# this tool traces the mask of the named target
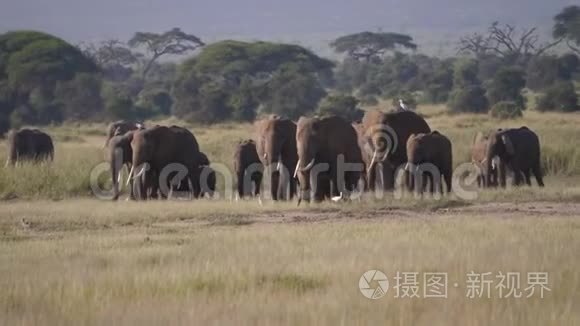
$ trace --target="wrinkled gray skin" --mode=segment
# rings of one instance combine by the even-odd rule
[[[406,168],[414,176],[416,181],[422,181],[422,185],[417,185],[416,192],[423,192],[427,184],[427,179],[430,179],[430,192],[433,193],[437,191],[444,192],[443,179],[447,185],[447,193],[451,192],[452,188],[453,158],[452,160],[452,145],[448,138],[436,131],[425,134],[414,134],[410,136],[406,144],[408,160]],[[440,180],[435,180],[432,174],[426,173],[421,176],[421,165],[426,163],[434,165],[437,169],[441,176]]]
[[[111,138],[117,135],[123,135],[130,131],[140,129],[145,129],[142,122],[120,120],[110,123],[107,128],[107,136],[105,144],[106,148]]]
[[[53,161],[54,157],[54,146],[51,137],[47,134],[36,129],[22,129],[17,131],[13,130],[9,133],[7,138],[8,150],[8,157],[6,162],[6,166],[12,166],[19,162],[28,161],[32,162]]]
[[[274,200],[288,200],[292,199],[295,193],[296,183],[292,175],[298,159],[296,151],[296,124],[290,120],[275,115],[271,115],[255,122],[255,139],[257,153],[260,160],[264,166],[266,176],[269,180],[271,198]]]
[[[407,162],[406,143],[411,134],[426,133],[432,131],[426,121],[420,116],[414,112],[408,111],[401,111],[383,112],[374,110],[366,112],[362,122],[362,127],[368,140],[368,147],[373,151],[371,161],[367,169],[370,177],[368,181],[371,187],[375,185],[377,176],[383,175],[383,180],[379,180],[387,190],[394,188],[395,170]],[[409,187],[411,180],[407,172],[405,179]],[[377,171],[377,167],[382,165],[384,170],[386,165],[389,170]]]
[[[252,140],[243,140],[237,146],[234,155],[234,168],[237,179],[237,193],[239,198],[243,198],[247,196],[257,196],[260,194],[260,190],[263,174],[263,165],[258,155],[255,142]]]
[[[491,170],[488,172],[487,157],[487,153],[489,141],[489,134],[485,136],[482,132],[478,132],[474,138],[472,145],[471,154],[472,163],[478,168],[479,172],[477,179],[478,186],[482,188],[491,187],[498,187],[498,180],[499,158],[495,157],[493,158],[494,162],[491,166]]]
[[[117,200],[119,196],[119,184],[121,181],[121,171],[123,166],[127,166],[129,172],[131,170],[132,162],[132,154],[131,143],[135,129],[126,133],[121,135],[119,130],[107,143],[108,145],[108,157],[112,174],[113,196],[112,200]],[[130,192],[130,198],[134,200],[133,185],[133,180],[129,179],[130,187],[128,188]]]
[[[486,166],[488,177],[488,183],[493,168],[491,163],[496,156],[500,158],[499,171],[499,182],[502,187],[506,187],[506,167],[512,170],[514,175],[513,184],[515,187],[521,185],[523,176],[527,184],[531,187],[531,174],[535,174],[534,175],[540,188],[544,186],[541,165],[541,153],[539,140],[536,134],[531,130],[525,126],[517,129],[509,129],[496,131],[490,135],[487,151],[487,157]]]
[[[130,177],[135,178],[136,191],[135,195],[137,199],[145,200],[147,197],[145,188],[147,184],[153,182],[153,188],[156,188],[155,180],[159,180],[161,173],[165,167],[172,163],[178,163],[182,165],[187,169],[187,173],[186,177],[192,185],[199,185],[199,168],[207,159],[204,160],[199,150],[199,146],[193,134],[186,129],[175,126],[169,127],[161,126],[157,126],[149,129],[141,130],[135,132],[131,143],[132,152],[132,169],[134,173],[130,173]],[[160,186],[158,181],[156,186]]]
[[[323,118],[309,118],[301,117],[297,124],[296,143],[299,160],[295,172],[300,184],[300,194],[299,201],[312,199],[319,201],[328,195],[335,196],[343,192],[350,193],[356,188],[364,169],[364,165],[360,150],[356,131],[350,123],[336,115]],[[339,154],[343,157],[345,163],[356,164],[360,167],[362,171],[347,171],[344,176],[339,178],[338,160]],[[316,174],[319,164],[328,164],[328,172],[321,174]],[[324,189],[325,193],[319,190]]]

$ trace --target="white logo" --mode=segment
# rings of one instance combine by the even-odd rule
[[[389,287],[389,283],[386,275],[382,272],[378,270],[369,270],[362,275],[359,280],[359,288],[361,292],[366,298],[374,300],[379,299],[386,295],[386,293]]]

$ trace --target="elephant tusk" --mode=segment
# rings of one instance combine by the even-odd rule
[[[280,172],[282,170],[282,166],[283,167],[281,162],[279,160],[277,164],[276,170]]]
[[[378,150],[375,150],[370,164],[369,167],[369,168],[373,167],[376,160]]]
[[[380,160],[382,162],[384,162],[388,157],[389,153],[388,149]]]
[[[126,186],[128,186],[129,185],[132,178],[132,177],[134,170],[134,166],[132,166],[127,179]]]
[[[303,172],[310,170],[313,167],[315,163],[315,159],[313,158],[308,165],[303,168],[301,168],[299,169]]]
[[[117,179],[117,183],[120,184],[122,183],[122,178],[121,171],[119,171],[118,174]]]
[[[299,162],[297,162],[293,177],[294,178],[298,177],[297,176],[298,170],[299,170],[300,160],[297,161]]]
[[[404,168],[405,171],[411,171],[411,165],[410,163],[406,163],[405,167]]]
[[[146,171],[145,165],[139,172],[138,174],[133,177],[133,179],[137,179],[141,177]]]

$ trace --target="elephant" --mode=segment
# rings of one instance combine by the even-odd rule
[[[213,197],[216,190],[216,174],[214,170],[208,165],[204,165],[201,169],[202,170],[201,175],[206,177],[205,178],[201,178],[200,193],[199,197],[203,198],[206,194],[211,198]]]
[[[168,189],[165,181],[170,179],[165,173],[174,173],[178,171],[163,171],[170,164],[175,163],[185,167],[186,171],[180,171],[182,179],[184,178],[193,185],[199,185],[199,167],[203,161],[197,141],[192,133],[186,129],[175,126],[168,127],[164,126],[158,126],[148,129],[135,131],[131,143],[132,152],[132,166],[129,175],[129,179],[135,179],[135,195],[137,199],[146,199],[146,185],[149,184],[151,189],[160,188],[162,197],[166,197]],[[181,181],[177,183],[172,183],[169,187],[173,190],[173,186],[180,183]],[[163,183],[159,183],[162,178]]]
[[[119,196],[119,184],[121,181],[121,171],[124,164],[130,171],[132,164],[132,152],[131,143],[135,130],[129,131],[122,135],[119,134],[121,130],[117,130],[116,134],[108,140],[108,159],[110,163],[112,176],[113,194],[113,200],[117,200]],[[134,200],[133,181],[131,178],[129,188],[130,194],[130,198]]]
[[[123,135],[130,131],[140,129],[144,129],[144,124],[141,122],[131,122],[123,120],[120,120],[115,122],[110,123],[107,128],[107,137],[105,147],[107,147],[109,143],[110,139],[116,135]]]
[[[431,129],[425,120],[419,115],[411,111],[401,111],[383,112],[374,110],[366,112],[362,122],[367,141],[367,150],[372,154],[371,161],[368,166],[367,171],[369,175],[369,183],[372,187],[377,183],[376,176],[382,174],[382,180],[379,179],[385,190],[390,190],[394,188],[395,170],[407,162],[406,144],[411,134],[430,133]],[[406,178],[408,185],[412,182],[406,172]],[[383,169],[376,171],[377,166],[383,165]]]
[[[491,172],[488,172],[486,167],[487,157],[487,152],[489,140],[489,132],[486,136],[483,132],[478,132],[475,136],[472,144],[471,155],[472,163],[476,166],[478,170],[477,183],[480,188],[491,187],[498,187],[498,174],[499,158],[494,156],[491,168]],[[490,174],[488,179],[488,173]]]
[[[30,161],[36,163],[44,161],[54,161],[54,146],[51,138],[48,134],[36,129],[21,129],[17,131],[15,130],[10,131],[7,138],[8,152],[6,166],[14,166],[17,162]]]
[[[260,193],[260,188],[263,176],[263,165],[257,153],[256,144],[253,140],[243,140],[237,146],[234,155],[234,168],[237,179],[237,192],[238,198],[243,198],[246,196],[258,196]]]
[[[414,178],[417,181],[415,189],[418,192],[422,192],[427,185],[426,181],[430,178],[430,192],[433,193],[440,190],[443,194],[443,179],[447,185],[447,193],[451,192],[452,188],[453,157],[451,141],[445,136],[437,131],[433,131],[429,133],[412,134],[407,141],[406,148],[408,159],[405,168]],[[437,170],[428,170],[433,167]],[[422,181],[422,185],[417,184]]]
[[[373,155],[374,152],[371,140],[366,134],[362,123],[353,123],[352,125],[357,133],[358,141],[359,146],[365,167],[365,172],[363,173],[361,178],[364,190],[374,190],[376,186],[377,172],[384,177],[389,177],[395,174],[394,173],[393,167],[388,163],[381,164],[377,167],[381,168],[378,172],[377,169],[369,170]],[[394,183],[392,180],[386,180],[383,185]],[[371,180],[373,181],[371,185]]]
[[[264,167],[265,172],[269,179],[270,193],[273,200],[289,200],[293,198],[296,188],[296,181],[292,178],[290,174],[295,168],[298,160],[298,156],[296,150],[296,125],[293,121],[275,115],[271,115],[259,120],[255,124],[255,140],[258,156]]]
[[[320,202],[325,196],[334,196],[346,192],[346,195],[356,189],[361,176],[364,171],[364,164],[358,142],[357,133],[351,124],[339,116],[330,116],[322,118],[311,118],[301,117],[297,124],[296,142],[299,161],[293,175],[299,179],[300,187],[299,201],[313,199]],[[341,163],[355,164],[348,168]],[[326,195],[319,190],[326,188]],[[320,180],[325,182],[319,185]],[[325,163],[329,166],[324,167]]]
[[[199,156],[199,165],[193,170],[194,175],[192,176],[192,180],[199,180],[199,182],[192,184],[193,189],[187,189],[193,192],[192,193],[194,198],[203,198],[207,194],[212,198],[216,188],[216,174],[214,170],[210,167],[210,162],[206,154],[200,151]]]
[[[544,187],[543,176],[541,166],[541,156],[540,143],[537,135],[527,127],[524,126],[517,129],[510,129],[498,130],[490,134],[487,146],[486,160],[487,180],[487,184],[491,183],[491,175],[495,164],[493,158],[498,157],[500,162],[499,167],[499,182],[502,187],[506,187],[506,168],[512,169],[514,175],[513,182],[513,186],[519,186],[522,182],[522,174],[527,184],[531,187],[531,181],[530,176],[533,172],[539,187]]]

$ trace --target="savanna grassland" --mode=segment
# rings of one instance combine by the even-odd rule
[[[160,324],[273,325],[325,324],[330,325],[580,325],[580,264],[577,259],[580,248],[580,152],[575,143],[580,137],[580,115],[525,112],[523,119],[501,122],[482,115],[447,115],[441,107],[425,107],[420,110],[432,127],[452,138],[456,165],[469,161],[469,147],[476,130],[527,125],[539,134],[543,147],[546,189],[526,188],[479,192],[477,200],[467,201],[451,196],[439,200],[414,198],[409,193],[397,200],[392,193],[380,200],[367,195],[362,200],[339,204],[329,203],[296,207],[296,203],[231,202],[226,199],[193,201],[111,202],[93,197],[88,178],[93,167],[104,161],[104,125],[65,125],[47,129],[56,142],[55,162],[50,165],[0,168],[0,325],[156,325]],[[396,272],[446,272],[449,278],[448,299],[396,298],[392,286],[382,299],[372,301],[362,296],[357,285],[363,272],[377,268],[385,273],[393,286]],[[523,290],[526,272],[548,272],[550,290],[542,297],[501,299],[492,286],[490,298],[467,298],[467,274],[471,272],[521,272]],[[210,160],[230,167],[236,141],[251,137],[252,125],[222,124],[211,126],[190,126]],[[1,143],[0,160],[4,161],[5,144]],[[100,182],[107,184],[107,173]]]

